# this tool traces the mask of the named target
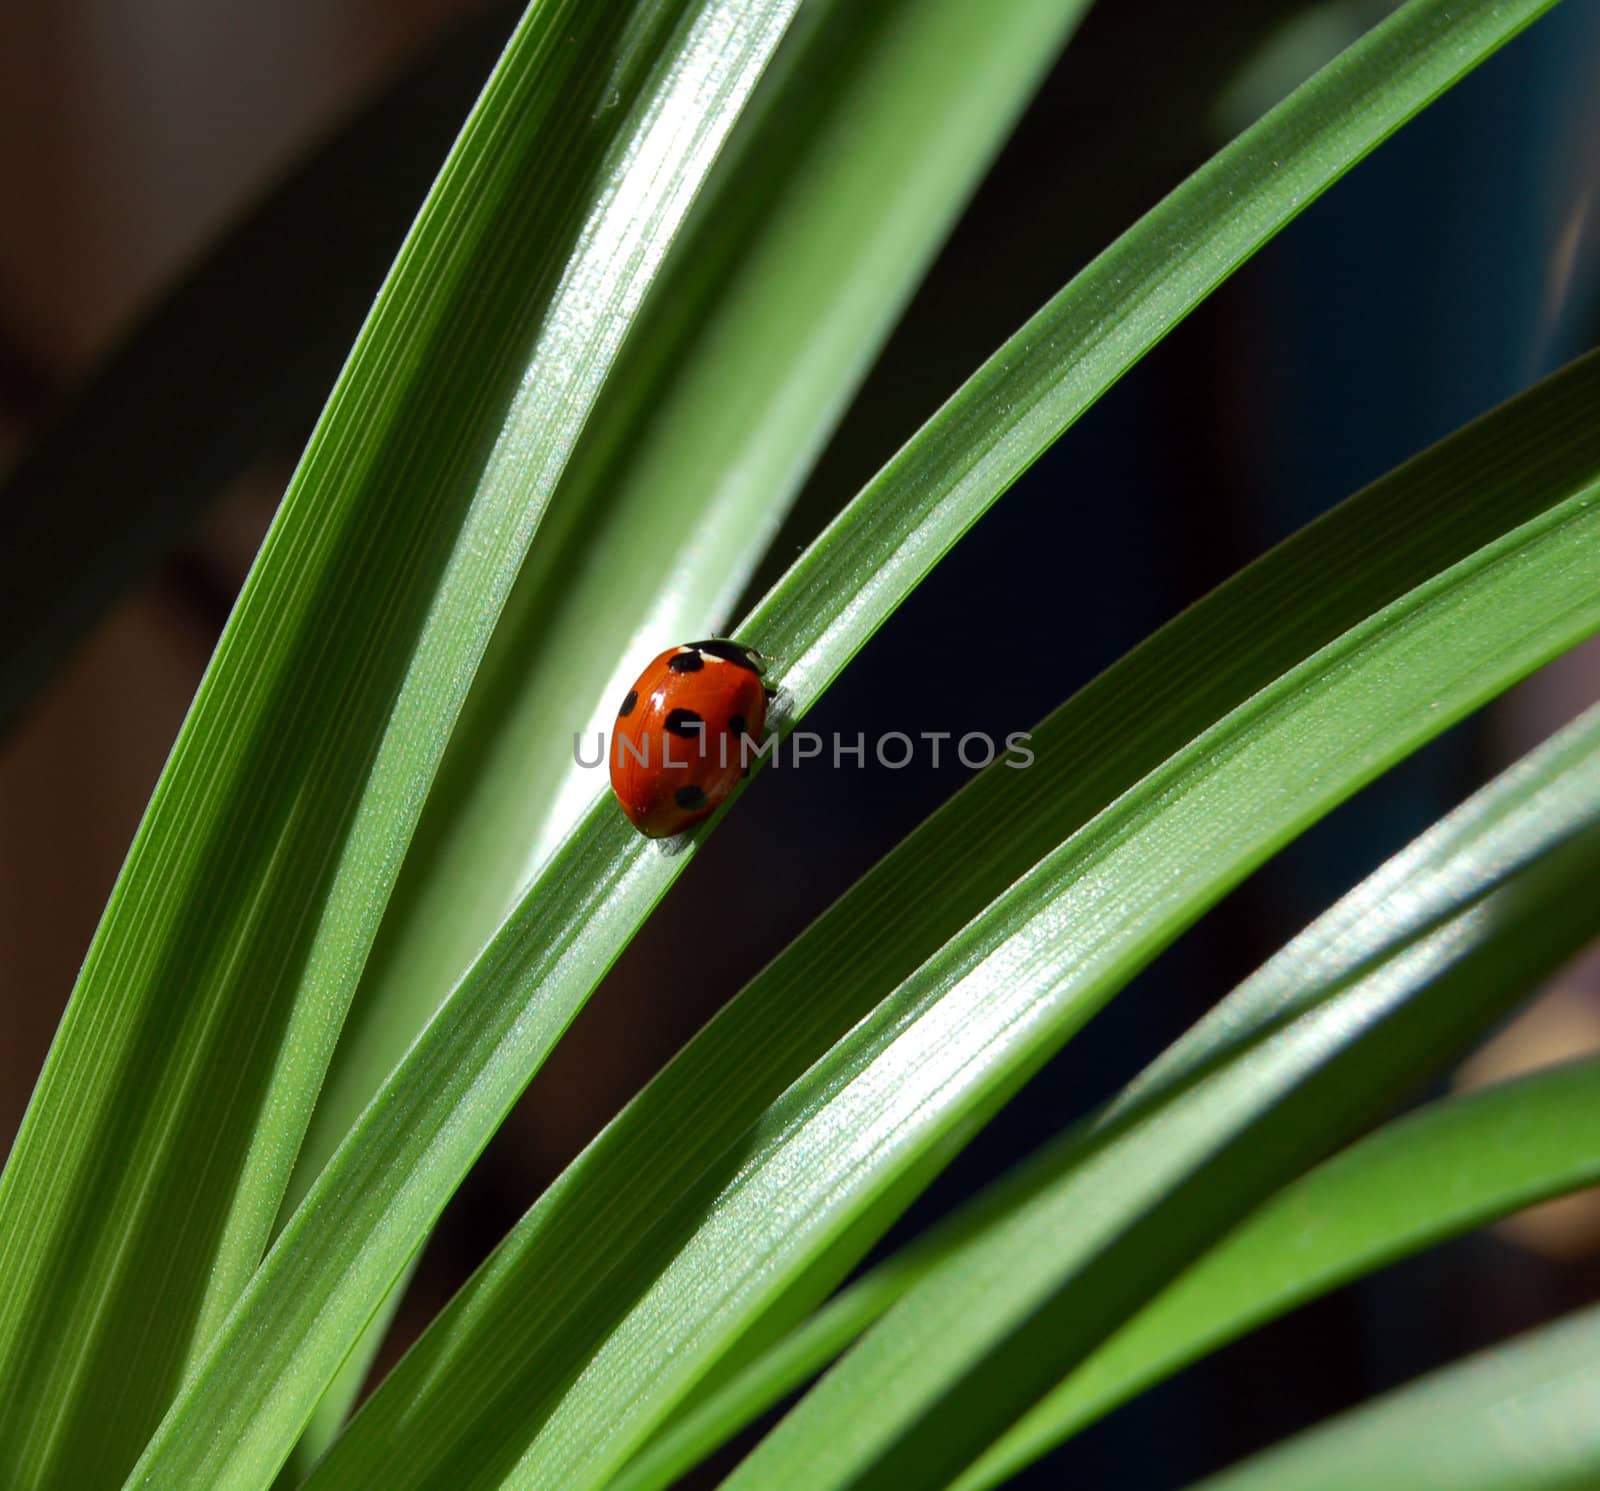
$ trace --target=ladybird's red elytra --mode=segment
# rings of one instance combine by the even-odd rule
[[[746,755],[742,737],[759,744],[764,734],[769,693],[763,681],[765,663],[758,651],[728,639],[710,639],[676,646],[654,658],[622,700],[615,723],[610,760],[611,784],[625,815],[646,837],[664,838],[679,834],[709,815],[727,798],[745,771]]]

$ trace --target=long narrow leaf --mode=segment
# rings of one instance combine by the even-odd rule
[[[1392,1124],[1290,1185],[1152,1302],[958,1483],[966,1489],[1001,1485],[1031,1461],[1119,1404],[1203,1354],[1306,1301],[1394,1260],[1524,1207],[1600,1181],[1600,1064],[1592,1061],[1539,1074],[1461,1098],[1441,1102]]]
[[[1502,522],[1525,489],[1528,456],[1560,462],[1596,439],[1587,411],[1599,362],[1587,364],[1409,466],[1197,608],[1040,729],[1035,782],[1001,768],[978,780],[763,974],[574,1165],[370,1401],[312,1480],[319,1487],[366,1475],[417,1486],[463,1442],[504,1473],[519,1442],[528,1441],[515,1483],[599,1479],[628,1435],[641,1435],[793,1287],[825,1292],[940,1157],[1152,953],[1300,825],[1525,664],[1514,660],[1542,634],[1576,637],[1599,623],[1595,452],[1585,456],[1586,483],[1547,515],[1453,564],[1280,676],[1263,675],[1365,592],[1462,541],[1455,524],[1480,502]],[[954,946],[931,960],[787,1094],[782,1091],[863,1015],[933,928],[970,921],[969,883],[952,865],[1007,883],[1042,834],[1068,833],[1108,780],[1186,719],[1192,739],[1076,833]],[[897,923],[882,916],[883,897],[914,890],[922,916]],[[1235,713],[1205,728],[1218,675],[1221,696],[1237,689]],[[834,1101],[853,1084],[864,1107],[860,1131]],[[471,979],[441,1014],[465,1020]],[[960,1067],[921,1062],[926,1040]],[[1313,574],[1322,577],[1321,609],[1303,604]],[[407,1090],[391,1088],[397,1138]],[[301,1288],[298,1263],[270,1260]]]
[[[1600,932],[1600,903],[1582,893],[1600,871],[1600,753],[1590,754],[1590,802],[1545,822],[1556,843],[1531,865],[1504,877],[1487,897],[1419,936],[1411,925],[1353,979],[1342,957],[1299,992],[1303,1004],[1251,1045],[1245,1056],[1195,1077],[1181,1096],[1147,1116],[1126,1108],[1091,1137],[1065,1177],[919,1281],[727,1480],[728,1491],[853,1488],[905,1491],[944,1486],[1080,1360],[1237,1217],[1484,1028],[1529,986]],[[1315,961],[1293,947],[1284,956],[1298,970]]]
[[[915,581],[1050,438],[1225,271],[1399,123],[1546,7],[1535,3],[1455,11],[1421,0],[1299,93],[1131,233],[1023,331],[804,558],[751,625],[751,640],[792,661],[781,679],[797,716]],[[604,802],[586,817],[381,1092],[283,1234],[201,1369],[190,1381],[139,1471],[143,1485],[184,1478],[218,1445],[250,1445],[240,1459],[293,1432],[492,1129],[636,925],[691,856],[667,860],[636,842]],[[1587,532],[1576,508],[1560,508],[1515,537],[1520,554],[1487,552],[1457,626],[1416,636],[1441,706],[1420,719],[1386,696],[1381,743],[1363,731],[1327,761],[1327,786],[1230,863],[1233,874],[1368,775],[1494,689],[1590,630]],[[611,1405],[584,1404],[581,1435],[547,1441],[565,1474],[604,1475],[700,1369],[687,1355],[620,1433]],[[1466,617],[1481,605],[1512,608],[1520,624],[1493,634]],[[1131,331],[1112,342],[1096,339],[1108,302],[1126,313]],[[1218,889],[1219,877],[1170,917],[1178,925]],[[1550,495],[1545,466],[1522,492]],[[1397,692],[1413,669],[1388,662]],[[592,1437],[603,1421],[607,1452],[598,1456]],[[294,1385],[269,1399],[267,1383]],[[962,430],[959,460],[949,436]]]
[[[1586,1063],[1433,1105],[1386,1127],[1286,1188],[1142,1311],[957,1482],[962,1491],[1001,1484],[1026,1464],[1138,1391],[1222,1342],[1375,1267],[1508,1212],[1600,1179],[1600,1064]],[[1286,955],[1183,1039],[1111,1111],[1149,1101],[1232,1048],[1243,1048],[1316,986],[1371,961],[1385,940],[1418,932],[1481,893],[1506,866],[1521,863],[1600,791],[1600,711],[1593,711],[1457,811],[1324,916]],[[1076,1132],[857,1282],[747,1370],[658,1437],[609,1486],[607,1491],[656,1491],[825,1367],[914,1285],[1068,1171],[1084,1140]]]
[[[1388,1126],[1286,1187],[1120,1330],[955,1483],[963,1490],[1002,1485],[1028,1464],[1136,1393],[1232,1338],[1375,1268],[1533,1204],[1600,1181],[1600,1063],[1585,1062],[1430,1106]],[[978,1218],[962,1215],[960,1224],[880,1265],[646,1447],[606,1491],[661,1491],[825,1368],[974,1230]]]
[[[1348,1278],[1492,1217],[1594,1179],[1600,1158],[1589,1113],[1596,1068],[1581,1066],[1435,1106],[1390,1126],[1286,1189],[1133,1320],[960,1481],[961,1490],[1000,1483],[1033,1458],[1144,1386],[1208,1348]],[[1388,863],[1152,1067],[1109,1112],[1151,1102],[1230,1050],[1240,1050],[1334,979],[1355,974],[1397,937],[1417,935],[1482,893],[1510,866],[1525,862],[1573,819],[1600,803],[1600,711],[1592,711]],[[614,1483],[611,1491],[650,1491],[826,1365],[921,1278],[1052,1185],[1071,1184],[1071,1167],[1085,1140],[1075,1132],[952,1218],[937,1231],[869,1274],[687,1419],[660,1437]]]
[[[464,692],[550,493],[656,268],[721,141],[784,31],[795,1],[669,0],[647,6],[543,0],[515,34],[424,207],[318,425],[160,781],[93,944],[0,1185],[0,1480],[14,1486],[103,1484],[127,1471],[177,1386],[258,1263],[346,1005]],[[599,64],[626,40],[621,67]]]
[[[957,1483],[963,1490],[1000,1483],[1041,1452],[1198,1352],[1373,1266],[1543,1196],[1586,1183],[1600,1163],[1580,1106],[1594,1075],[1582,1068],[1442,1105],[1394,1125],[1285,1191],[1121,1331]],[[1353,976],[1395,939],[1419,935],[1484,892],[1507,867],[1524,862],[1600,796],[1600,711],[1592,711],[1384,866],[1156,1062],[1109,1110],[1109,1117],[1176,1089],[1197,1070],[1248,1044],[1337,978]],[[654,1491],[823,1368],[930,1271],[981,1243],[984,1232],[1052,1187],[1068,1183],[1085,1138],[1075,1131],[918,1242],[874,1270],[650,1444],[607,1491]],[[1403,1171],[1407,1180],[1385,1187],[1381,1180]]]
[[[848,0],[813,0],[801,13],[708,180],[556,492],[555,509],[514,589],[449,746],[346,1024],[284,1202],[285,1219],[378,1086],[594,793],[595,774],[574,764],[573,731],[609,727],[617,698],[664,639],[718,634],[819,444],[982,170],[1087,0],[1018,0],[977,8],[965,0],[891,0],[865,8]],[[307,1436],[320,1448],[342,1413],[371,1349],[355,1353]]]
[[[1582,1491],[1600,1480],[1600,1309],[1595,1307],[1427,1377],[1199,1484],[1201,1491],[1342,1491],[1351,1486],[1404,1487],[1408,1491]]]

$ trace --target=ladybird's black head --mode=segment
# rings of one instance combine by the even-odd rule
[[[765,671],[766,662],[757,650],[729,639],[709,639],[684,644],[688,649],[740,666],[760,675]]]

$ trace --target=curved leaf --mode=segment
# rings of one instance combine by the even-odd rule
[[[797,717],[899,599],[1044,444],[1225,271],[1418,107],[1546,7],[1538,3],[1465,9],[1420,0],[1302,90],[1137,227],[1024,329],[804,557],[750,624],[749,639],[790,662],[781,680]],[[627,937],[691,856],[668,859],[632,838],[606,802],[598,804],[559,851],[385,1086],[296,1213],[169,1416],[139,1472],[141,1485],[182,1478],[214,1445],[254,1445],[261,1454],[305,1414],[483,1143]],[[1261,819],[1260,839],[1229,851],[1226,871],[1199,884],[1192,898],[1150,908],[1158,923],[1174,930],[1238,873],[1344,792],[1492,691],[1594,627],[1587,518],[1577,497],[1482,554],[1466,574],[1438,582],[1468,597],[1445,628],[1407,610],[1394,635],[1408,662],[1386,658],[1382,726],[1352,735],[1345,719],[1324,766],[1325,796],[1312,790],[1282,818]],[[685,1353],[622,1428],[610,1404],[583,1403],[581,1433],[545,1441],[566,1476],[602,1477],[703,1367]],[[1556,454],[1505,484],[1543,509],[1554,467],[1570,477],[1571,447],[1559,442]],[[1450,499],[1470,516],[1441,520],[1453,544],[1477,525],[1504,525],[1511,508],[1464,505],[1458,480]],[[406,1474],[419,1477],[447,1442],[437,1433],[407,1459]],[[1105,977],[1150,930],[1131,925],[1122,951],[1106,948]],[[1417,707],[1407,684],[1425,669],[1436,710]],[[1099,340],[1103,314],[1126,316],[1117,339]],[[996,1072],[986,1102],[1030,1059],[1025,1048],[1010,1074]],[[718,1340],[705,1336],[703,1361],[716,1357]],[[332,1476],[337,1444],[318,1476]],[[1480,607],[1498,611],[1491,630]]]
[[[1600,1477],[1600,1306],[1592,1308],[1432,1375],[1291,1440],[1199,1484],[1206,1491],[1341,1491],[1350,1486],[1404,1486],[1409,1491],[1583,1491]]]
[[[1029,1462],[1135,1394],[1207,1352],[1302,1303],[1394,1260],[1537,1202],[1600,1181],[1600,1064],[1592,1061],[1539,1074],[1461,1098],[1439,1102],[1389,1125],[1287,1187],[1149,1304],[960,1480],[962,1489],[1001,1485]]]
[[[1157,948],[1314,815],[1545,651],[1600,624],[1600,525],[1591,402],[1600,362],[1590,361],[1396,473],[1176,622],[1039,729],[1032,779],[1000,767],[978,779],[770,966],[574,1164],[363,1408],[310,1482],[314,1487],[369,1477],[417,1487],[465,1445],[484,1484],[600,1480],[629,1437],[641,1437],[744,1336],[797,1296],[824,1294],[945,1153]],[[1577,491],[1523,527],[1457,560],[1454,547],[1484,518],[1502,522],[1527,498],[1529,464],[1571,460],[1584,470]],[[413,1052],[448,1051],[466,1029],[505,1028],[487,982],[520,957],[505,940],[506,965],[470,975]],[[1285,662],[1352,606],[1450,553],[1442,568],[1298,664]],[[412,1096],[423,1084],[394,1080],[370,1129],[401,1154],[408,1126],[431,1128]],[[1005,886],[1047,835],[1071,835],[984,918],[970,897]],[[357,1195],[371,1183],[352,1145],[323,1180]],[[835,1099],[853,1084],[871,1117],[859,1133]],[[288,1251],[268,1263],[300,1294],[309,1276]],[[1172,730],[1190,740],[1155,770],[1142,763]],[[885,918],[882,907],[901,895],[917,895],[918,918]],[[920,1060],[928,1040],[961,1069]],[[925,942],[965,926],[962,938],[938,953]],[[554,959],[515,974],[530,989]],[[1540,474],[1564,492],[1574,472]],[[880,1113],[872,1093],[901,1095]],[[896,978],[903,985],[863,1021]]]
[[[1501,1015],[1515,998],[1600,931],[1600,904],[1582,891],[1600,872],[1600,750],[1586,757],[1588,795],[1573,814],[1544,814],[1538,855],[1531,865],[1495,866],[1489,888],[1419,928],[1404,916],[1400,930],[1354,969],[1339,951],[1321,969],[1315,953],[1292,944],[1279,958],[1299,985],[1268,1027],[1231,1060],[1191,1074],[1179,1095],[1150,1109],[1122,1103],[1090,1131],[1060,1179],[936,1266],[886,1314],[726,1481],[727,1491],[850,1488],[905,1491],[945,1486],[1072,1367],[1238,1217]],[[1283,976],[1270,964],[1261,977],[1270,984]]]
[[[126,1472],[177,1386],[259,1261],[340,1022],[461,700],[550,493],[658,264],[722,139],[787,25],[795,1],[665,0],[647,5],[542,0],[512,38],[412,230],[311,440],[169,760],[105,913],[0,1184],[0,1476],[12,1486],[101,1484]]]
[[[958,1479],[960,1491],[1003,1484],[1027,1465],[1121,1403],[1219,1345],[1339,1285],[1414,1252],[1525,1207],[1600,1182],[1600,1062],[1584,1062],[1438,1103],[1391,1123],[1283,1189],[1135,1316]],[[976,1204],[854,1283],[746,1370],[661,1433],[611,1482],[606,1491],[660,1491],[822,1370],[1003,1205],[1010,1211],[1016,1186],[1005,1185],[1004,1194]],[[1051,1178],[1045,1166],[1029,1164],[1024,1194]]]
[[[962,1490],[1001,1483],[1028,1462],[1126,1398],[1220,1342],[1373,1267],[1600,1175],[1591,1102],[1599,1066],[1588,1064],[1438,1104],[1388,1126],[1284,1190],[1150,1304],[957,1482]],[[1161,1103],[1200,1069],[1249,1046],[1273,1022],[1310,1002],[1306,990],[1359,972],[1397,938],[1416,936],[1474,898],[1600,802],[1600,711],[1591,711],[1385,865],[1162,1057],[1110,1109],[1107,1117]],[[823,1367],[919,1280],[982,1242],[983,1234],[1052,1188],[1068,1185],[1087,1138],[1077,1129],[926,1236],[873,1271],[645,1450],[608,1491],[644,1491],[661,1485]]]
[[[739,121],[691,213],[557,488],[554,510],[516,583],[447,749],[322,1089],[281,1210],[285,1220],[373,1093],[593,794],[595,774],[574,764],[573,728],[608,729],[617,698],[664,639],[717,634],[818,447],[952,219],[1088,0],[1028,0],[978,8],[963,0],[892,0],[866,7],[843,0],[810,0]],[[320,1406],[308,1436],[319,1449],[343,1415],[376,1342],[346,1363],[343,1388]]]

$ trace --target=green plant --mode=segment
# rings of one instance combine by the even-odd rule
[[[640,840],[576,772],[531,780],[517,764],[606,707],[630,640],[714,631],[956,209],[1085,6],[1068,0],[901,0],[865,8],[840,0],[541,0],[521,23],[414,226],[324,412],[150,804],[0,1185],[0,1463],[15,1486],[267,1487],[285,1462],[307,1486],[659,1486],[841,1353],[845,1354],[733,1476],[734,1486],[971,1487],[993,1481],[1205,1345],[1327,1283],[1595,1173],[1587,1130],[1565,1124],[1500,1166],[1473,1158],[1490,1099],[1399,1124],[1312,1169],[1597,930],[1598,725],[1583,721],[1436,828],[1271,962],[1109,1109],[936,1233],[822,1304],[948,1158],[1132,975],[1253,868],[1382,770],[1600,625],[1600,361],[1586,358],[1388,475],[1170,624],[1038,726],[1032,771],[982,773],[749,984],[546,1193],[343,1431],[354,1374],[410,1260],[496,1126],[713,823],[671,858]],[[1151,210],[995,353],[788,570],[736,632],[779,659],[787,730],[983,511],[1174,323],[1347,169],[1553,2],[1410,0]],[[1247,1261],[1270,1244],[1275,1190],[1290,1184],[1342,1198],[1325,1257],[1279,1279]],[[1421,1194],[1403,1225],[1371,1207],[1371,1171],[1447,1151],[1472,1199]],[[1418,1424],[1454,1401],[1448,1384],[1392,1408],[1365,1442],[1382,1483]],[[1517,1111],[1563,1113],[1589,1070],[1516,1091]],[[1593,1427],[1576,1420],[1549,1481],[1600,1458]],[[1526,1464],[1482,1454],[1479,1485],[1533,1485]],[[1405,886],[1407,918],[1373,915]]]

